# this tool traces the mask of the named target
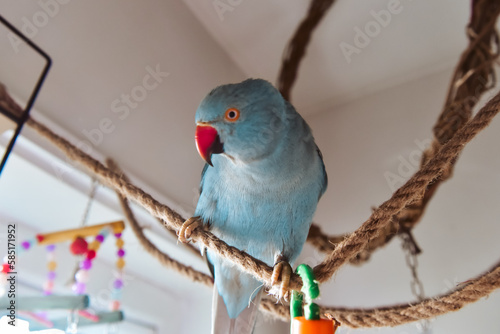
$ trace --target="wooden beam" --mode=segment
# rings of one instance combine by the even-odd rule
[[[37,235],[38,244],[43,245],[52,244],[66,241],[70,241],[74,240],[78,236],[82,237],[95,236],[105,228],[107,227],[111,228],[114,234],[120,233],[124,230],[125,226],[124,221],[116,221],[97,225],[88,226],[80,228],[73,229]]]

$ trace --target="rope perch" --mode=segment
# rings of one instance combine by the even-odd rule
[[[202,283],[208,286],[213,285],[213,280],[211,276],[200,272],[173,259],[165,253],[160,251],[145,235],[142,228],[137,221],[128,203],[128,201],[121,193],[117,192],[117,196],[124,214],[133,232],[143,247],[145,249],[164,266],[175,270],[181,274],[188,277],[193,281]],[[111,159],[107,159],[106,163],[111,170],[122,175],[123,179],[128,182],[128,178],[123,173],[115,162]]]
[[[320,265],[315,268],[316,276],[321,282],[325,281],[344,263],[368,242],[371,238],[377,234],[377,229],[383,228],[387,224],[394,213],[420,194],[419,189],[422,189],[437,176],[476,134],[488,125],[499,110],[500,102],[500,92],[482,108],[475,117],[462,128],[457,133],[448,143],[443,146],[438,155],[430,161],[387,201],[375,211],[363,226],[338,245],[329,257]],[[157,201],[150,195],[125,180],[122,175],[112,171],[74,146],[65,139],[57,135],[45,126],[30,117],[26,123],[49,140],[69,157],[82,165],[98,176],[103,184],[106,184],[124,196],[137,202],[153,215],[163,220],[173,229],[178,230],[183,222],[182,218],[174,211]],[[251,273],[264,282],[269,282],[272,269],[261,261],[253,258],[218,239],[209,232],[204,230],[196,230],[191,237],[221,254],[247,272]],[[497,281],[488,292],[484,289],[476,294],[482,297],[498,287]],[[294,289],[300,288],[301,280],[294,277],[292,284]],[[411,320],[399,319],[386,324],[391,325],[403,323]],[[443,309],[443,313],[457,309],[457,306],[452,305]],[[336,317],[336,309],[325,308]],[[498,280],[498,276],[489,276],[489,280]],[[278,305],[275,314],[281,314]],[[268,306],[268,301],[263,303]],[[339,316],[338,320],[343,319]]]
[[[339,244],[329,256],[319,265],[315,267],[315,273],[318,280],[324,282],[329,279],[340,266],[358,253],[377,233],[378,229],[382,228],[390,222],[391,218],[410,202],[419,196],[428,184],[439,175],[442,171],[461,151],[465,145],[469,141],[482,129],[487,126],[497,112],[499,96],[497,95],[440,150],[440,154],[433,158],[402,187],[395,192],[391,199],[382,204],[360,228]],[[141,189],[127,182],[123,178],[80,150],[63,138],[57,135],[40,123],[29,117],[27,124],[51,141],[71,159],[77,161],[99,177],[101,182],[120,192],[124,196],[135,201],[146,209],[154,216],[161,219],[173,229],[177,231],[184,221],[180,215],[168,207],[162,204]],[[253,258],[220,240],[208,231],[198,229],[191,235],[193,239],[214,250],[237,265],[243,270],[252,274],[269,285],[272,269],[261,261]],[[301,285],[300,279],[295,275],[291,282],[291,287],[298,290]]]
[[[500,52],[499,39],[496,29],[496,24],[500,11],[500,7],[496,0],[477,0],[473,2],[471,19],[467,30],[470,43],[462,54],[453,74],[443,109],[433,128],[434,138],[429,148],[424,151],[420,161],[422,167],[428,160],[437,154],[442,145],[452,138],[455,133],[471,118],[473,109],[484,94],[495,85],[496,81],[494,66]],[[425,190],[422,197],[408,205],[380,232],[378,236],[370,241],[363,250],[350,260],[353,264],[359,264],[369,259],[370,255],[377,249],[387,244],[398,233],[409,232],[421,219],[425,211],[426,207],[441,184],[452,176],[454,165],[458,159],[455,159]],[[336,244],[348,236],[329,237],[321,233],[318,226],[312,226],[308,240],[319,250],[323,252],[332,252]]]
[[[457,157],[464,147],[476,134],[489,125],[494,116],[499,112],[500,98],[500,92],[482,108],[473,119],[464,125],[438,152],[435,156],[431,159],[385,202],[373,212],[370,218],[357,230],[339,244],[325,260],[314,268],[315,274],[318,281],[325,282],[347,261],[348,261],[363,249],[372,239],[376,237],[379,231],[387,226],[398,213],[407,205],[420,197],[428,185],[442,174]]]
[[[432,318],[453,311],[457,311],[468,304],[475,302],[488,295],[496,289],[500,288],[500,262],[494,268],[477,278],[469,280],[447,294],[439,297],[425,300],[417,304],[399,305],[370,309],[354,309],[340,308],[321,306],[321,314],[329,314],[346,326],[354,328],[369,327],[395,326],[419,320]],[[141,245],[164,265],[175,270],[194,281],[209,286],[214,285],[211,277],[195,270],[172,259],[167,255],[158,250],[145,236],[131,211],[127,201],[121,194],[117,193],[124,213]],[[269,298],[265,298],[261,301],[260,308],[264,311],[284,320],[290,320],[289,306],[277,304]],[[112,170],[125,176],[116,164],[109,158],[106,163]]]
[[[430,319],[451,312],[457,311],[467,305],[475,302],[482,298],[487,296],[495,290],[500,288],[500,263],[497,263],[491,270],[476,278],[461,284],[454,290],[442,296],[427,299],[415,304],[398,305],[368,309],[356,309],[329,307],[321,307],[321,314],[330,314],[344,326],[355,328],[384,327],[391,326],[396,326],[425,319]],[[289,320],[289,307],[282,305],[278,305],[267,299],[261,300],[261,308],[265,311],[284,320]]]
[[[310,238],[322,242],[325,249],[329,247],[331,251],[322,263],[315,267],[316,278],[321,282],[327,281],[341,266],[366,250],[377,238],[394,232],[396,218],[401,221],[401,213],[409,212],[415,203],[423,203],[412,220],[415,224],[420,217],[437,184],[451,175],[452,167],[463,148],[476,134],[487,126],[498,112],[500,105],[500,93],[491,99],[471,121],[472,109],[477,100],[471,102],[466,99],[476,93],[476,86],[470,84],[478,78],[490,78],[493,82],[492,65],[498,56],[498,37],[494,28],[500,9],[494,0],[474,0],[469,30],[470,45],[462,57],[456,70],[444,110],[438,122],[444,122],[439,132],[435,131],[436,142],[424,156],[424,161],[420,170],[388,200],[381,205],[359,229],[339,242],[335,247],[328,246],[320,232],[313,233]],[[194,280],[209,285],[213,282],[210,277],[175,261],[157,249],[144,235],[127,204],[127,199],[132,199],[164,223],[170,229],[177,231],[185,220],[180,215],[128,181],[117,169],[108,168],[32,118],[26,123],[50,141],[69,157],[99,177],[102,183],[116,190],[125,213],[142,245],[152,253],[162,264],[174,268]],[[435,299],[428,299],[413,305],[403,305],[365,310],[323,307],[323,312],[331,314],[347,326],[358,327],[393,326],[417,320],[430,318],[450,311],[454,311],[487,295],[500,286],[500,263],[489,272],[467,283],[448,294]],[[314,29],[332,4],[333,0],[313,0],[308,15],[297,31],[284,58],[279,87],[287,100],[298,72],[298,68]],[[218,239],[208,231],[197,229],[191,237],[236,264],[241,269],[269,284],[273,268]],[[288,309],[265,298],[262,303],[262,308],[284,318],[288,317]],[[12,102],[0,84],[0,104],[12,108]],[[299,289],[302,281],[295,275],[290,283],[292,288]],[[460,123],[451,128],[450,115],[460,116]],[[485,83],[481,93],[490,87]],[[491,48],[491,42],[497,46],[496,51]]]

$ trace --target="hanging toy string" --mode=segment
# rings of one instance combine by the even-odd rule
[[[44,295],[51,295],[54,286],[54,282],[56,275],[55,268],[56,270],[57,264],[55,260],[55,246],[56,245],[52,244],[47,246],[46,245],[47,255],[47,259],[48,261],[47,266],[48,272],[46,280],[43,285],[43,291]]]
[[[116,262],[117,271],[116,274],[116,278],[113,283],[113,288],[111,296],[112,300],[110,306],[111,311],[115,311],[120,309],[120,304],[121,296],[123,285],[123,269],[125,265],[124,255],[125,257],[124,242],[122,238],[121,239],[122,233],[116,233],[115,236],[116,239],[117,255],[118,258]]]
[[[94,177],[92,179],[92,183],[88,196],[87,204],[86,205],[81,219],[80,226],[84,226],[87,224],[89,215],[90,214],[90,210],[92,206],[99,184],[98,180]]]
[[[124,256],[125,256],[124,243],[121,237],[125,226],[122,220],[102,224],[43,234],[39,234],[34,238],[24,241],[19,245],[18,254],[32,249],[34,245],[46,245],[47,255],[47,266],[48,272],[46,280],[43,284],[43,292],[47,299],[52,293],[56,276],[55,243],[73,240],[69,247],[72,254],[79,255],[83,257],[74,276],[75,281],[71,288],[75,294],[81,296],[86,293],[89,276],[89,271],[100,247],[109,233],[113,233],[116,238],[117,253],[118,259],[116,265],[118,270],[113,285],[112,300],[110,306],[111,311],[119,315],[119,321],[124,317],[119,311],[121,292],[123,285],[123,269],[125,265]],[[109,323],[110,319],[101,319],[99,314],[85,309],[88,305],[88,295],[87,304],[81,309],[82,302],[67,307],[68,311],[66,333],[78,333],[79,319],[84,318],[96,323],[103,321]],[[3,260],[0,275],[0,296],[5,294],[8,282],[7,275],[13,270],[10,263],[16,260],[14,255],[6,255]],[[49,320],[45,311],[39,312],[33,312],[25,311],[23,316],[37,321],[45,325],[53,326],[53,323]],[[84,237],[94,236],[94,240],[88,244]]]
[[[92,177],[92,181],[90,189],[88,195],[88,199],[80,222],[80,226],[83,227],[87,225],[90,212],[97,190],[99,184],[98,180],[94,177]],[[74,278],[79,269],[79,265],[77,262],[67,283],[67,285],[71,285],[75,284]],[[76,255],[78,253],[72,252]],[[82,237],[83,241],[86,241],[83,239]]]
[[[79,268],[80,268],[75,274],[75,282],[72,287],[73,293],[80,295],[85,294],[86,290],[86,285],[89,279],[89,270],[91,269],[93,260],[96,256],[101,244],[109,233],[109,228],[104,228],[95,236],[95,240],[88,245],[88,248],[84,256],[83,260],[80,261]]]

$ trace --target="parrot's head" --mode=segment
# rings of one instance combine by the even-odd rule
[[[196,144],[199,154],[208,164],[212,165],[212,155],[222,153],[235,162],[249,162],[261,159],[271,154],[282,139],[281,133],[286,126],[286,103],[279,91],[268,82],[261,79],[249,79],[239,83],[219,86],[211,91],[202,101],[197,110],[195,119],[197,124],[195,136]]]

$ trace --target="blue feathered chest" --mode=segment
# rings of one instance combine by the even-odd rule
[[[307,147],[305,142],[302,148],[297,148],[301,158],[285,159],[266,159],[263,164],[247,165],[240,164],[223,155],[216,156],[213,161],[214,167],[206,167],[202,179],[202,189],[195,215],[201,216],[204,222],[210,224],[210,231],[229,244],[243,250],[272,266],[278,254],[284,255],[292,263],[300,253],[307,234],[320,195],[324,186],[323,165],[321,158],[313,147]]]

